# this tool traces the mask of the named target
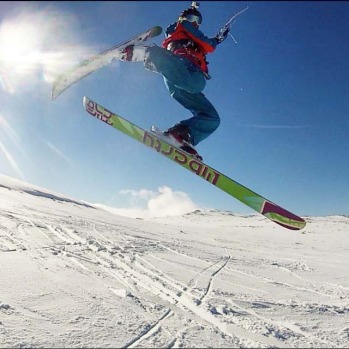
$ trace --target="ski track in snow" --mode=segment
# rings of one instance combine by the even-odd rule
[[[280,238],[280,244],[261,250],[263,230],[256,236],[257,240],[242,237],[262,225],[260,217],[248,224],[248,220],[237,217],[228,230],[223,224],[228,217],[217,212],[208,219],[216,219],[217,233],[212,237],[212,228],[204,228],[208,221],[199,214],[185,216],[180,219],[180,226],[170,219],[146,221],[115,217],[100,210],[93,216],[90,208],[67,201],[63,203],[51,199],[35,198],[35,205],[16,203],[12,191],[13,208],[0,204],[0,256],[3,267],[9,258],[21,268],[21,263],[27,261],[22,273],[28,292],[16,294],[16,283],[22,283],[13,273],[7,285],[0,289],[0,347],[38,347],[45,346],[80,347],[107,346],[128,348],[143,347],[286,347],[323,348],[346,347],[349,343],[349,287],[345,273],[341,282],[338,271],[335,278],[330,278],[332,270],[348,270],[348,263],[343,265],[345,249],[336,255],[326,252],[323,245],[314,250],[295,241],[303,235],[290,235],[282,229],[277,231],[290,237],[295,249],[281,250],[287,244]],[[306,238],[322,239],[324,235],[316,234],[317,220],[313,217],[314,231],[309,228]],[[320,269],[327,265],[323,259],[331,256],[333,265],[328,269]],[[41,286],[35,285],[39,274],[44,282]],[[321,280],[315,277],[318,272],[329,279]],[[31,276],[25,273],[26,267],[36,272]],[[1,193],[8,194],[7,189],[0,188]],[[344,220],[344,227],[348,227],[349,220]],[[6,270],[13,270],[9,263]],[[29,200],[28,194],[20,194]]]

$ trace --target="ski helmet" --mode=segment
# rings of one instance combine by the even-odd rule
[[[199,3],[197,2],[192,2],[191,7],[185,10],[180,14],[179,18],[180,22],[182,20],[186,20],[193,23],[196,22],[199,26],[202,22],[202,16],[200,12],[198,11],[199,5]]]

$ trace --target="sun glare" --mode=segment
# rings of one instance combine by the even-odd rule
[[[17,84],[25,78],[34,78],[33,74],[36,72],[40,63],[40,33],[34,24],[26,23],[27,22],[18,23],[18,21],[10,21],[2,24],[0,30],[0,72],[4,80],[8,82],[6,85],[2,84],[3,89],[8,85],[13,87],[6,92],[15,91]]]
[[[87,57],[91,50],[74,43],[77,39],[73,27],[76,20],[66,15],[53,12],[42,11],[35,13],[26,13],[13,18],[4,19],[0,26],[0,85],[1,89],[9,93],[14,93],[24,88],[29,88],[34,86],[38,83],[44,81],[48,83],[52,83],[55,77],[61,73],[70,66],[76,64],[81,60]]]

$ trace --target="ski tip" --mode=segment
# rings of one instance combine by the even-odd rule
[[[52,88],[51,95],[51,100],[55,100],[58,96],[62,94],[62,92],[66,90],[66,87],[62,89],[62,88],[57,87],[57,84],[55,83]]]
[[[90,99],[88,97],[84,96],[83,99],[83,105],[86,109],[86,107]]]

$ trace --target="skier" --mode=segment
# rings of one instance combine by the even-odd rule
[[[181,13],[177,21],[167,27],[165,31],[165,39],[162,43],[162,47],[156,46],[129,45],[124,49],[120,59],[124,61],[137,62],[144,62],[145,69],[162,74],[166,85],[172,97],[193,114],[191,118],[181,121],[168,129],[163,134],[170,137],[178,143],[180,148],[202,160],[202,158],[193,147],[205,139],[217,129],[220,123],[220,118],[216,110],[203,93],[206,82],[209,78],[206,55],[213,52],[220,43],[225,40],[229,32],[229,28],[221,29],[215,37],[211,38],[204,35],[199,29],[202,19],[202,15],[198,10],[199,2],[192,2],[191,6]]]

